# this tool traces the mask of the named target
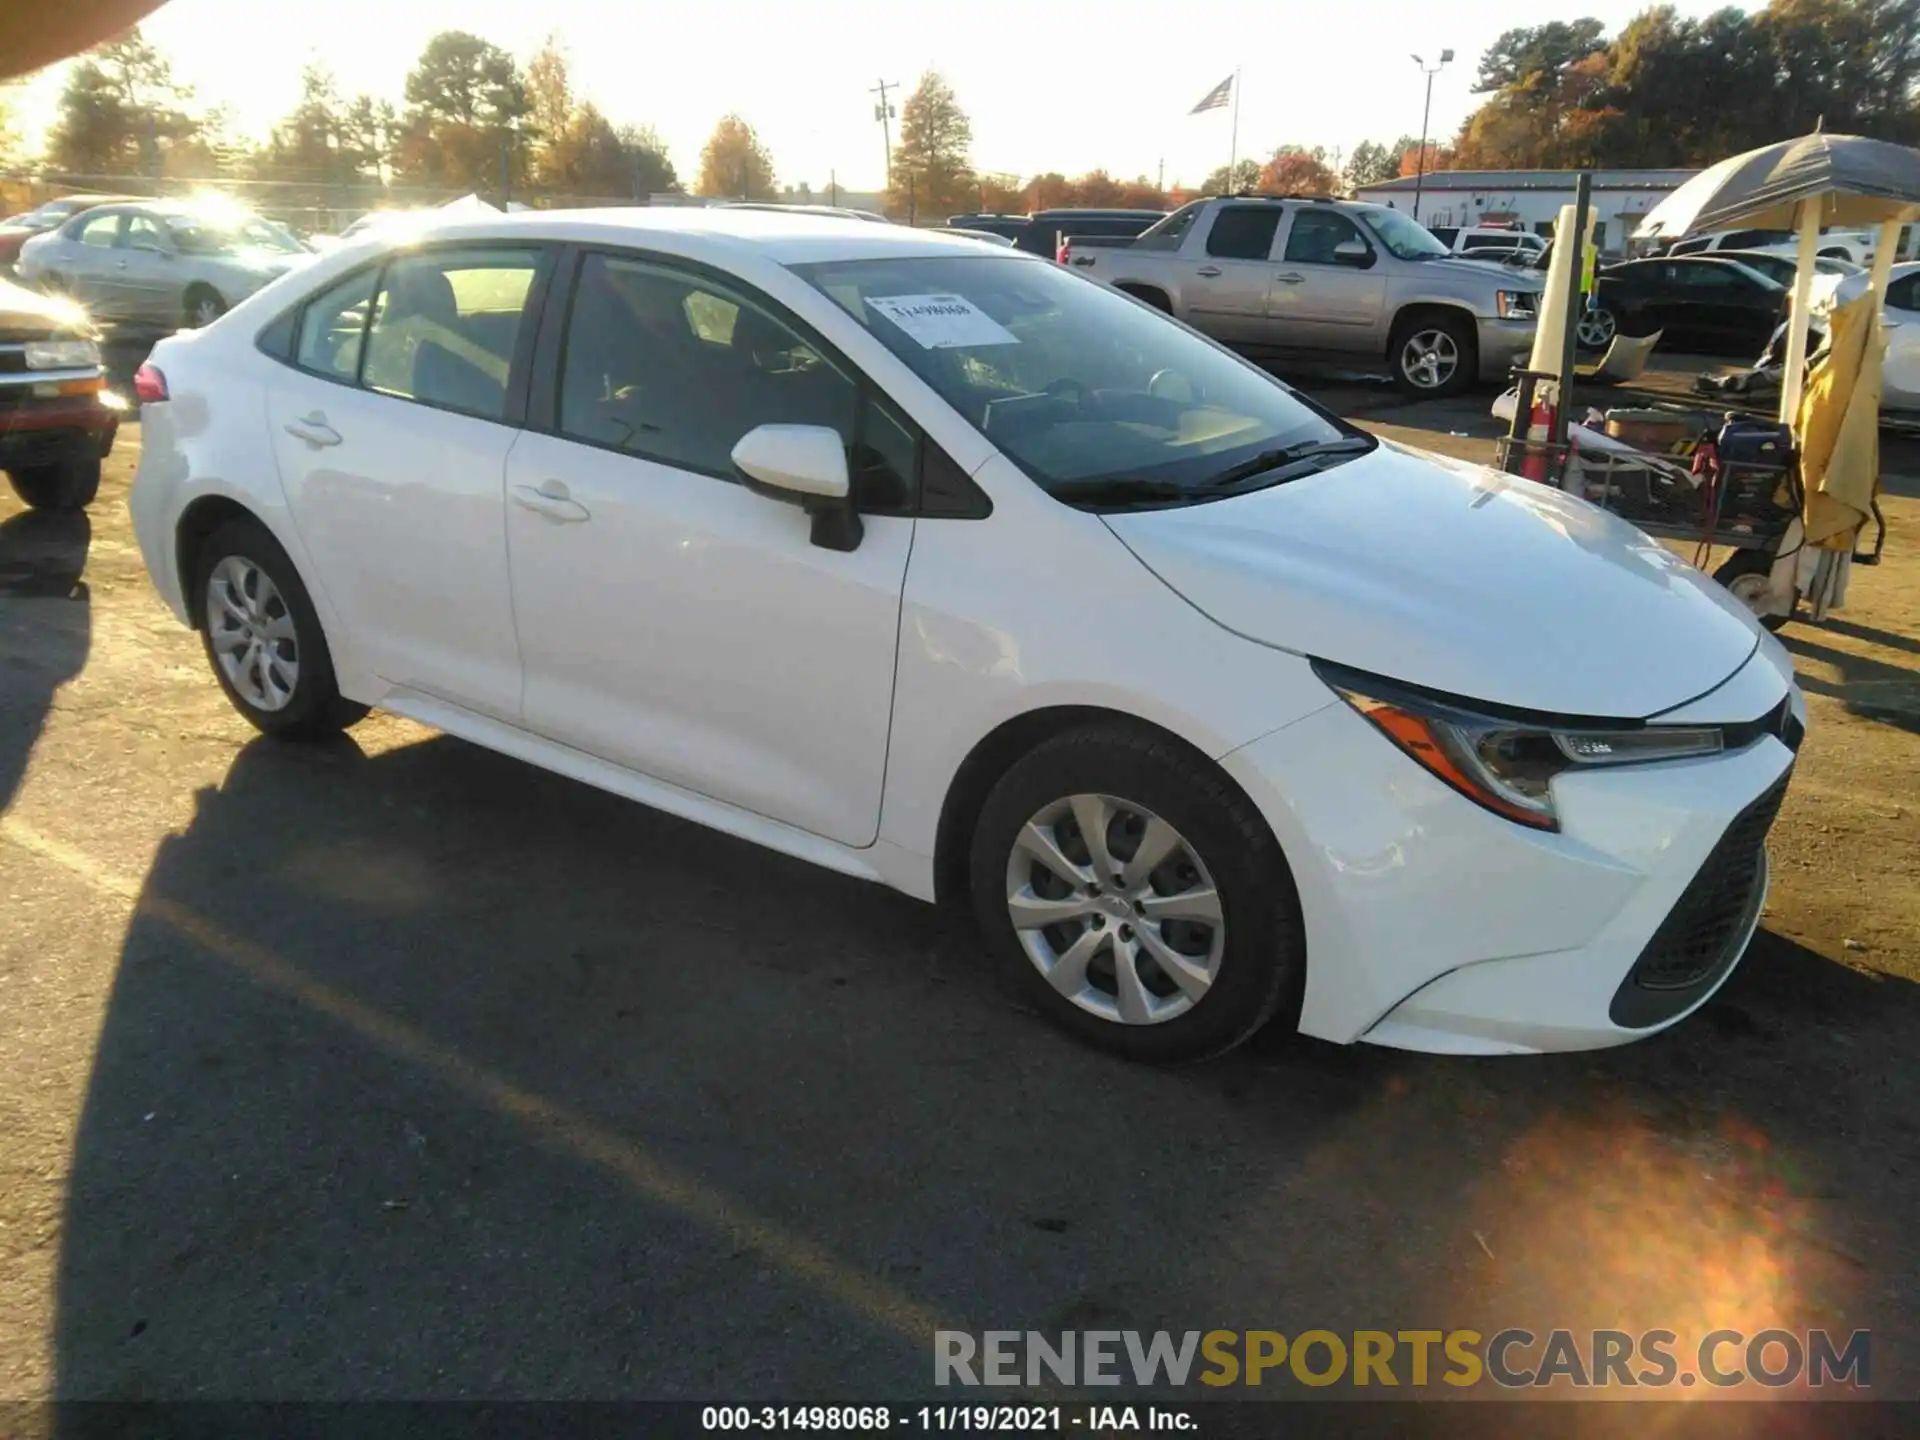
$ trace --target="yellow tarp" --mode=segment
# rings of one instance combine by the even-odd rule
[[[1880,296],[1868,293],[1854,299],[1831,314],[1829,352],[1811,369],[1795,422],[1805,497],[1803,520],[1808,547],[1851,550],[1856,532],[1869,518],[1870,505],[1878,485],[1878,424],[1886,340],[1880,321]]]

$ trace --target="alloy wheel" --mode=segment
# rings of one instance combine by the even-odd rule
[[[190,315],[193,328],[202,328],[219,319],[224,312],[224,307],[219,300],[209,295],[204,295],[193,304]]]
[[[206,600],[206,621],[212,648],[228,684],[251,706],[266,713],[282,710],[290,703],[299,681],[299,652],[297,632],[291,612],[274,583],[263,569],[244,556],[228,555],[216,565],[209,576]]]
[[[1400,359],[1401,370],[1408,382],[1422,390],[1442,389],[1452,378],[1460,362],[1459,348],[1452,335],[1441,329],[1424,329],[1410,335],[1403,346]]]
[[[1617,329],[1617,320],[1610,310],[1600,308],[1583,311],[1576,325],[1576,334],[1580,343],[1592,349],[1604,348],[1613,339]]]
[[[1015,935],[1031,962],[1058,993],[1082,1010],[1106,1020],[1127,1025],[1159,1024],[1187,1013],[1205,997],[1217,978],[1227,936],[1219,893],[1202,857],[1176,828],[1138,803],[1109,795],[1076,794],[1053,801],[1032,816],[1015,837],[1006,868],[1006,904]]]

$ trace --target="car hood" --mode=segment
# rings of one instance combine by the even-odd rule
[[[91,326],[85,311],[69,299],[45,294],[0,278],[0,330],[10,335],[14,332],[72,331],[81,334],[91,333]]]
[[[1194,506],[1104,516],[1111,530],[1161,580],[1215,622],[1254,641],[1467,698],[1535,711],[1610,718],[1648,717],[1709,691],[1746,662],[1758,643],[1759,627],[1741,604],[1699,572],[1630,525],[1573,496],[1497,471],[1385,443],[1376,451],[1332,469],[1251,493]]]
[[[1418,261],[1415,275],[1453,277],[1483,285],[1494,278],[1512,282],[1499,284],[1496,288],[1520,292],[1541,290],[1542,283],[1538,273],[1494,261],[1452,256]]]

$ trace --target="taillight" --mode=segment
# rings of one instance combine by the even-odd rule
[[[164,402],[170,399],[166,377],[163,372],[151,363],[142,363],[134,374],[134,388],[137,399],[142,403]]]

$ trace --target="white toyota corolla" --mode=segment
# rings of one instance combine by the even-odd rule
[[[1755,930],[1766,885],[1765,844],[1806,718],[1787,657],[1736,601],[1628,525],[1542,486],[1373,440],[1179,323],[1038,259],[928,232],[769,212],[682,209],[488,216],[342,247],[200,331],[163,341],[139,376],[144,448],[130,503],[148,569],[242,715],[270,735],[321,736],[379,707],[778,850],[921,897],[963,899],[1044,1012],[1087,1039],[1147,1060],[1189,1059],[1233,1045],[1277,1013],[1315,1037],[1464,1053],[1614,1045],[1671,1025],[1721,985]]]

